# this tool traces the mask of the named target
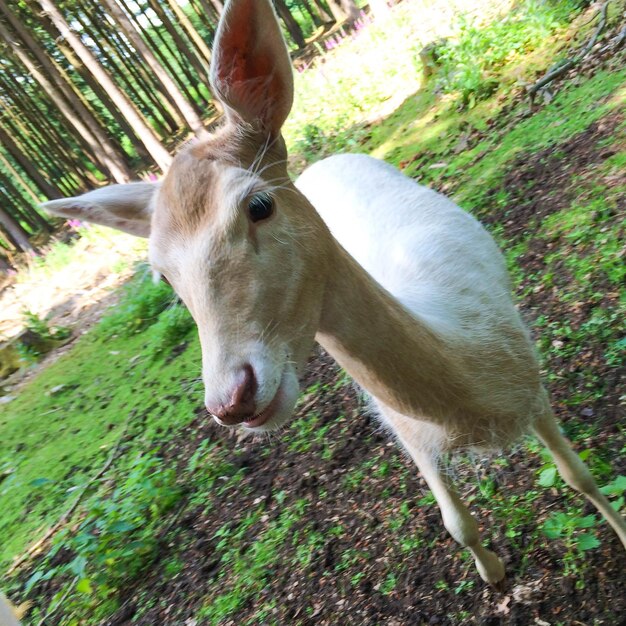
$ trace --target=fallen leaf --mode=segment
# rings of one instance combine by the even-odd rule
[[[510,605],[511,597],[507,595],[502,601],[496,605],[496,613],[503,615],[508,615],[510,612],[509,603]]]

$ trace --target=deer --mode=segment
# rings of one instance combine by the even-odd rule
[[[313,164],[293,183],[287,171],[287,147],[280,131],[293,106],[293,66],[270,0],[228,0],[215,35],[210,76],[212,91],[224,110],[222,121],[207,137],[181,147],[162,182],[105,186],[77,197],[48,201],[42,206],[56,215],[99,223],[148,238],[148,257],[155,275],[168,281],[191,313],[197,325],[201,348],[205,406],[219,425],[253,434],[281,430],[292,419],[299,392],[298,377],[316,340],[370,397],[380,420],[406,450],[437,501],[445,528],[459,545],[471,552],[481,579],[497,586],[506,576],[502,559],[483,545],[477,521],[462,502],[441,461],[447,454],[466,449],[501,450],[531,432],[547,446],[564,481],[591,501],[626,546],[626,523],[599,489],[590,472],[562,434],[540,375],[538,357],[528,331],[514,303],[503,255],[482,224],[447,197],[416,183],[391,165],[362,154],[337,154]]]

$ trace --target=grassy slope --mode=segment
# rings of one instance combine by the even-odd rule
[[[71,502],[75,490],[102,465],[118,439],[124,434],[126,445],[107,480],[123,481],[140,451],[164,448],[191,422],[202,398],[196,379],[199,373],[199,349],[192,332],[187,336],[188,348],[169,363],[155,353],[149,329],[128,337],[112,337],[106,326],[81,339],[74,348],[24,389],[18,398],[3,408],[0,420],[0,469],[7,473],[0,486],[3,505],[0,515],[0,560],[5,566],[59,517]],[[507,205],[507,190],[499,187],[520,154],[532,154],[550,145],[563,143],[624,103],[625,70],[601,73],[568,89],[551,104],[530,117],[497,131],[494,138],[484,137],[469,149],[455,155],[454,148],[467,124],[483,130],[499,108],[494,99],[468,113],[459,114],[444,101],[436,101],[427,89],[413,95],[387,118],[371,126],[356,128],[363,142],[359,148],[406,166],[406,171],[440,187],[454,183],[455,196],[481,216],[487,196],[496,189],[498,205]],[[612,205],[625,193],[623,182],[609,185],[605,182],[624,169],[624,124],[606,144],[617,152],[596,168],[596,178],[582,180],[581,200],[544,221],[532,238],[586,239],[583,252],[575,254],[566,246],[549,256],[546,267],[529,278],[515,266],[527,250],[530,238],[516,239],[507,254],[522,296],[550,281],[555,268],[565,261],[572,266],[572,280],[558,286],[560,297],[575,301],[588,299],[592,304],[585,321],[599,317],[599,323],[572,330],[577,346],[600,341],[606,350],[602,358],[614,367],[619,367],[620,326],[617,299],[608,311],[601,301],[594,307],[592,279],[603,271],[602,282],[616,291],[622,277],[614,260],[622,227],[613,219],[589,228],[590,214],[597,204]],[[237,549],[247,529],[259,523],[264,511],[262,504],[247,512],[237,527],[228,529],[221,550],[229,581],[228,592],[212,591],[199,615],[216,621],[235,614],[249,596],[265,584],[264,573],[269,566],[292,567],[283,560],[291,558],[304,568],[320,539],[312,530],[300,538],[302,546],[288,554],[277,553],[312,503],[296,501],[266,525],[252,549],[243,554]],[[210,501],[213,496],[227,490],[234,494],[242,474],[228,463],[229,449],[221,445],[203,447],[203,472],[198,473],[195,463],[179,476],[179,482],[189,484],[191,502]],[[566,380],[572,394],[566,401],[575,410],[602,394],[602,381],[596,380],[592,370]],[[524,509],[519,502],[490,492],[488,480],[474,499],[490,501],[495,519],[531,515],[532,496]],[[542,346],[549,362],[560,359],[563,320],[538,320]],[[291,450],[310,450],[315,421],[314,415],[297,423],[286,435]],[[75,606],[78,613],[103,615],[115,605],[101,600],[105,593],[92,599],[77,598]],[[625,444],[622,439],[597,450],[596,468],[605,478],[615,473],[605,458]],[[359,490],[374,464],[358,466],[345,478],[346,491]],[[328,129],[326,139],[333,150],[333,132],[341,144],[350,134],[350,128],[339,131]],[[359,567],[359,554],[347,554],[344,568]],[[579,426],[570,433],[584,443],[591,432]],[[105,483],[93,498],[107,500],[111,484]],[[495,223],[495,231],[506,245],[506,228]],[[396,583],[391,569],[384,583],[391,591]],[[408,549],[416,549],[421,542],[406,535]],[[403,526],[407,512],[388,523]],[[272,608],[269,604],[259,607],[258,620]],[[95,571],[88,569],[84,579],[96,579]],[[572,567],[579,562],[571,543]],[[446,167],[429,169],[431,164],[445,161]],[[319,454],[330,456],[329,450],[320,444]],[[374,466],[384,475],[393,468]],[[536,535],[527,550],[542,540]],[[175,561],[169,565],[172,574],[176,570]]]

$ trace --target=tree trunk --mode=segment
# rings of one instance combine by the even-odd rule
[[[184,97],[200,118],[202,114],[202,111],[206,111],[206,105],[210,104],[202,96],[197,88],[198,80],[198,76],[189,72],[189,67],[185,64],[176,68],[174,66],[176,55],[171,48],[170,43],[163,35],[161,28],[156,27],[145,13],[140,14],[148,19],[149,28],[143,27],[128,5],[128,0],[119,0],[122,6],[128,14],[132,15],[132,20],[135,27],[145,38],[151,48],[158,55],[159,60],[171,77],[175,79],[180,90],[184,93]],[[165,50],[161,49],[158,42],[154,38],[153,33],[155,33]],[[193,84],[196,97],[193,96],[190,89]],[[204,103],[205,107],[200,106],[199,102]]]
[[[183,65],[187,62],[191,63],[201,79],[205,84],[209,85],[209,69],[208,64],[200,59],[196,52],[180,34],[170,18],[163,8],[160,0],[148,0],[150,6],[155,12],[177,47],[179,55],[181,55],[180,64]]]
[[[13,109],[0,102],[0,106],[4,111],[6,118],[17,131],[17,136],[29,142],[34,148],[37,154],[46,155],[49,161],[56,164],[63,163],[71,169],[79,178],[83,175],[79,170],[73,157],[68,158],[63,150],[64,138],[57,136],[52,140],[46,136],[45,122],[37,121],[29,123],[30,119],[28,106],[20,107],[17,99],[19,116],[16,115]],[[51,99],[61,112],[69,111],[65,102],[57,103],[52,95],[48,93]],[[97,156],[89,144],[86,149],[95,162],[99,163]],[[34,68],[32,74],[38,81],[43,75]],[[47,79],[43,78],[44,93],[47,93]],[[108,169],[100,164],[100,169],[106,173]],[[72,110],[69,116],[76,118]],[[2,26],[0,26],[0,36],[2,36]]]
[[[28,234],[17,221],[2,208],[2,204],[0,202],[0,225],[5,232],[6,232],[19,248],[26,252],[34,252],[35,250],[30,242]]]
[[[205,134],[203,123],[170,76],[161,65],[143,40],[133,24],[115,0],[103,0],[103,4],[110,10],[112,16],[118,23],[134,47],[141,55],[154,74],[161,85],[170,96],[189,127],[197,135]]]
[[[329,24],[336,20],[329,14],[326,8],[323,3],[319,0],[313,0],[313,4],[314,4],[321,18],[325,24]]]
[[[6,131],[12,138],[19,151],[27,157],[38,171],[42,172],[48,180],[53,180],[63,196],[74,195],[80,190],[74,177],[70,172],[73,164],[68,164],[64,158],[47,144],[38,136],[22,126],[16,125],[13,119],[6,116],[3,121]]]
[[[145,123],[130,100],[122,92],[77,35],[72,31],[62,15],[51,0],[37,0],[42,8],[50,17],[59,31],[81,59],[87,68],[108,92],[114,102],[134,129],[138,136],[152,156],[156,164],[164,171],[169,168],[172,158],[152,128]]]
[[[214,6],[217,13],[219,16],[223,12],[224,4],[221,0],[210,0],[211,4]]]
[[[171,9],[196,48],[204,58],[207,64],[207,74],[209,71],[209,64],[211,60],[211,52],[208,47],[182,9],[181,9],[176,0],[165,0],[166,3]]]
[[[200,21],[203,27],[208,30],[212,39],[215,29],[216,21],[212,17],[216,11],[208,3],[206,0],[190,0],[189,4]]]
[[[314,11],[308,0],[299,0],[298,4],[304,9],[309,16],[313,24],[316,28],[323,25],[323,21],[320,17],[316,11]]]
[[[60,72],[58,66],[47,55],[35,41],[21,23],[8,9],[4,0],[0,0],[0,9],[5,15],[18,35],[35,56],[47,75],[45,75],[36,68],[32,70],[34,66],[27,55],[16,46],[12,46],[15,52],[33,76],[43,87],[59,109],[89,145],[103,165],[111,174],[115,181],[122,183],[127,181],[133,176],[125,162],[116,149],[91,112],[78,97],[71,84]],[[79,116],[74,115],[65,102],[69,103]],[[2,34],[4,39],[6,30]]]
[[[95,43],[101,56],[98,60],[104,70],[110,72],[116,78],[119,88],[136,108],[137,113],[146,126],[152,127],[145,114],[145,110],[150,112],[152,119],[159,127],[163,134],[172,134],[185,123],[178,115],[172,103],[160,100],[158,83],[146,71],[143,64],[136,62],[137,54],[130,46],[127,40],[119,31],[119,25],[110,22],[110,17],[102,8],[99,3],[87,2],[80,0],[74,0],[79,11],[75,11],[74,17],[82,29]]]
[[[48,199],[55,199],[62,198],[64,194],[47,181],[33,164],[29,158],[25,155],[13,140],[11,136],[0,125],[0,143],[9,153],[35,183],[37,186]]]
[[[339,22],[345,21],[352,24],[360,15],[360,11],[353,0],[327,0],[328,5],[336,21]]]
[[[208,20],[211,24],[211,30],[215,32],[219,18],[223,10],[223,4],[218,0],[198,0],[199,3]]]
[[[99,102],[107,111],[113,120],[119,126],[119,130],[128,137],[142,159],[149,160],[150,156],[135,134],[132,128],[111,100],[106,92],[85,67],[81,60],[76,56],[70,46],[58,37],[58,32],[49,18],[36,7],[30,6],[37,0],[26,0],[31,12],[48,35],[56,40],[57,48],[89,89],[93,92]],[[86,98],[81,92],[86,90],[79,84],[75,85],[73,81],[63,72],[64,79],[73,86],[74,90],[83,103],[85,107],[92,111],[93,116],[98,125],[102,124],[106,130],[104,132],[113,146],[114,150],[124,161],[126,170],[131,174],[132,171],[127,160],[129,156],[116,139],[110,135],[118,130],[109,128],[110,120],[103,118],[101,113],[94,111]]]
[[[171,55],[170,59],[171,63],[175,63],[179,69],[174,73],[184,75],[186,82],[194,91],[196,95],[194,101],[200,103],[202,114],[205,117],[210,106],[212,109],[212,98],[205,96],[199,86],[202,85],[208,86],[208,78],[204,76],[204,70],[202,67],[199,71],[194,62],[188,62],[188,59],[180,59],[180,53],[175,49],[173,40],[169,31],[159,28],[155,30],[159,39],[167,50],[167,54]],[[197,59],[196,64],[200,65]]]
[[[38,231],[48,233],[52,232],[51,226],[29,203],[25,202],[24,197],[18,188],[14,185],[12,180],[0,171],[0,182],[7,193],[14,198],[20,203],[16,206],[17,211],[29,225],[33,232]]]
[[[22,132],[29,135],[36,134],[41,138],[39,145],[49,146],[48,150],[53,157],[53,152],[60,156],[60,162],[65,162],[74,174],[88,186],[92,186],[98,182],[84,165],[76,157],[76,152],[82,150],[88,155],[92,155],[95,164],[99,161],[93,153],[92,148],[68,121],[67,118],[62,117],[52,120],[49,111],[52,107],[37,83],[29,76],[25,76],[20,84],[20,89],[16,90],[4,80],[0,74],[0,86],[15,105],[6,108],[5,113]],[[30,93],[24,90],[27,85],[34,90]],[[19,74],[16,68],[13,75],[13,81]]]
[[[18,171],[14,168],[12,164],[0,150],[0,165],[1,163],[14,181],[15,179],[18,183],[31,198],[35,204],[39,204],[42,200],[33,191],[30,185]]]
[[[283,21],[289,33],[291,38],[300,50],[305,47],[306,43],[304,35],[299,25],[291,13],[284,1],[285,0],[273,0],[278,14]]]

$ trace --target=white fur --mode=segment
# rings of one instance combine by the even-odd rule
[[[492,317],[505,315],[516,318],[509,291],[509,283],[503,258],[493,240],[480,223],[446,197],[407,178],[391,165],[365,155],[345,154],[330,157],[309,167],[295,183],[320,214],[337,240],[373,278],[413,312],[425,318],[441,331],[450,332],[456,329],[478,334],[489,331]]]

